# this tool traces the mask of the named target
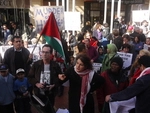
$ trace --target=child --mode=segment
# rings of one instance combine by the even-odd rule
[[[98,63],[102,63],[104,56],[104,52],[103,54],[104,50],[103,47],[100,46],[98,49],[98,57],[96,61]]]
[[[146,44],[144,44],[144,49],[148,50],[149,52],[150,50],[150,38],[146,38]]]
[[[14,113],[13,106],[13,102],[15,98],[15,94],[14,94],[13,90],[14,76],[10,74],[8,70],[8,66],[4,64],[1,64],[0,67],[0,113]]]
[[[131,53],[131,46],[128,44],[123,44],[122,46],[122,50],[119,52],[127,53]]]
[[[14,83],[14,91],[16,95],[15,106],[16,112],[19,113],[31,113],[30,106],[29,102],[30,102],[29,94],[32,90],[32,87],[29,83],[26,77],[23,76],[25,76],[25,72],[24,69],[20,68],[16,71],[16,76],[17,78]]]

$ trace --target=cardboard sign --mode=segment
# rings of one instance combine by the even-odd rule
[[[35,6],[34,9],[34,15],[35,25],[38,33],[40,33],[49,17],[51,12],[53,12],[55,16],[55,17],[59,30],[63,30],[64,28],[64,11],[63,6]]]
[[[93,63],[93,70],[96,72],[100,70],[102,66],[102,64],[100,63]]]
[[[123,64],[123,69],[130,66],[132,62],[132,58],[133,54],[129,53],[117,52],[119,56],[123,59],[124,63]]]
[[[64,13],[65,17],[65,30],[75,30],[80,31],[81,29],[80,23],[81,24],[80,12],[66,12]]]

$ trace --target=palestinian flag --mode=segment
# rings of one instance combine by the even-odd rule
[[[57,24],[55,17],[53,13],[54,12],[52,12],[49,17],[41,33],[39,34],[44,37],[47,43],[53,47],[65,60],[65,56],[62,44],[59,30]]]

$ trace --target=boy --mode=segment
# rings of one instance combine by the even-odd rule
[[[16,95],[15,106],[16,112],[19,113],[31,113],[30,106],[29,101],[30,103],[30,99],[29,95],[32,90],[32,87],[29,83],[26,77],[23,76],[25,76],[25,72],[24,69],[20,68],[16,71],[16,78],[17,78],[14,83],[14,91]]]
[[[4,64],[1,64],[0,67],[0,113],[14,113],[13,106],[13,102],[15,98],[15,94],[14,94],[13,90],[14,76],[10,74],[8,70],[8,66]]]

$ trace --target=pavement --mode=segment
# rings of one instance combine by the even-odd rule
[[[62,96],[58,97],[60,96],[56,96],[55,102],[55,106],[54,107],[57,112],[58,107],[59,108],[63,108],[62,109],[68,108],[68,91],[69,87],[64,87],[64,91]],[[95,92],[93,95],[95,100],[95,113],[99,113],[98,110],[96,96]],[[32,108],[32,113],[39,113],[33,106]]]

